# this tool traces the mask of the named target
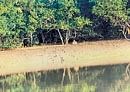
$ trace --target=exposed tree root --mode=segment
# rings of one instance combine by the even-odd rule
[[[35,88],[36,86],[36,76],[34,72],[33,74],[33,84]]]
[[[74,71],[76,72],[77,80],[79,83],[79,73],[78,72],[80,67],[74,67]]]
[[[46,84],[47,76],[47,72],[44,72],[45,75],[44,80],[44,86]]]
[[[2,84],[2,92],[5,92],[5,81],[3,81]],[[6,76],[4,76],[4,79],[6,79]]]
[[[63,85],[65,74],[65,70],[67,69],[64,68],[62,79],[61,84]]]
[[[130,62],[126,67],[126,72],[125,70],[126,75],[125,80],[128,80],[130,77]]]
[[[71,75],[71,69],[69,68],[64,68],[62,79],[61,84],[63,85],[66,73],[68,75],[70,83],[72,81],[73,77]],[[77,79],[78,77],[78,83],[79,81],[79,77],[78,70],[79,72],[79,67],[74,67],[74,71],[76,72]]]
[[[72,80],[71,73],[71,72],[70,68],[64,68],[62,79],[61,83],[63,86],[65,76],[67,72],[67,74],[68,75],[70,82]]]

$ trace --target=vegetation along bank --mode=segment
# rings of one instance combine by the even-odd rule
[[[130,7],[130,1],[128,0],[112,0],[108,1],[96,0],[0,0],[0,48],[5,48],[18,47],[22,44],[25,46],[29,46],[41,44],[66,44],[71,43],[71,42],[76,40],[78,42],[86,41],[91,40],[110,39],[129,38],[129,31],[130,25],[129,27]]]

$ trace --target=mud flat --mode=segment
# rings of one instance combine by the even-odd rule
[[[0,51],[0,75],[5,75],[19,73],[31,72],[40,71],[44,71],[57,69],[68,68],[72,68],[94,66],[110,65],[121,64],[125,64],[130,63],[130,42],[129,42],[125,40],[114,40],[110,41],[102,41],[90,42],[80,43],[76,45],[63,45],[65,46],[59,45],[42,46],[26,48],[21,48],[10,50],[4,51]]]

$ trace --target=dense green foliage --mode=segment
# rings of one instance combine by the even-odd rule
[[[48,31],[52,29],[64,29],[62,30],[66,32],[74,30],[78,31],[81,31],[89,38],[101,37],[105,39],[110,38],[119,38],[122,33],[121,34],[122,29],[122,25],[124,25],[124,23],[129,21],[130,15],[130,1],[128,0],[0,0],[0,47],[12,47],[20,45],[22,41],[22,36],[21,38],[22,33],[26,33],[26,36],[29,37],[35,32],[37,28],[48,29]],[[65,39],[70,39],[68,38],[67,38],[67,34]]]

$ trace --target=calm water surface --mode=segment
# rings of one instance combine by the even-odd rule
[[[66,71],[64,74],[64,70],[63,69],[59,70],[48,71],[44,72],[45,71],[32,73],[20,74],[5,76],[1,76],[0,79],[0,92],[130,92],[130,81],[129,77],[126,73],[126,65],[116,65],[114,66],[108,66],[90,67],[86,67],[80,68],[78,72],[77,72],[73,69],[66,70]],[[65,74],[65,76],[63,75]]]

